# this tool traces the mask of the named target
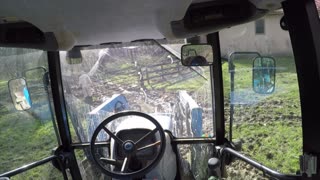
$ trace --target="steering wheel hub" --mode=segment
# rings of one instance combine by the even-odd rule
[[[129,154],[133,152],[134,152],[135,148],[135,145],[133,141],[127,140],[129,141],[124,142],[123,145],[123,149],[125,153]]]

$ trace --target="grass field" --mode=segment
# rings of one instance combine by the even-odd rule
[[[52,120],[47,120],[44,122],[42,122],[38,119],[36,119],[27,112],[25,111],[18,112],[12,109],[9,111],[3,108],[1,109],[0,126],[0,148],[1,152],[0,159],[0,173],[15,169],[31,162],[40,160],[50,155],[53,148],[57,146],[56,136],[53,129]],[[30,171],[21,174],[13,177],[12,179],[41,179],[45,178],[52,177],[52,179],[59,179],[59,173],[56,172],[50,164],[45,165],[47,166],[42,166]]]
[[[276,65],[277,69],[276,76],[276,89],[273,94],[263,97],[255,104],[235,104],[235,109],[233,127],[233,139],[243,141],[242,153],[275,170],[285,173],[295,174],[299,167],[299,157],[302,153],[302,139],[301,116],[297,77],[292,57],[284,57],[282,58],[276,58]],[[235,82],[240,85],[235,85],[235,91],[239,91],[245,89],[252,91],[251,86],[252,74],[245,71],[253,66],[250,62],[240,61],[236,65],[236,69]],[[229,100],[230,88],[230,78],[224,78],[225,88],[226,112],[228,121],[230,114],[228,113],[230,104]],[[234,171],[238,172],[242,169],[248,171],[252,171],[252,168],[241,163],[243,166],[237,166],[236,170],[230,170],[231,174]],[[227,63],[224,66],[224,77],[229,77]],[[238,176],[244,178],[249,178],[244,176]],[[227,127],[229,127],[227,122]]]

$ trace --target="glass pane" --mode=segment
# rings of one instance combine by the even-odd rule
[[[213,157],[214,150],[212,144],[193,144],[191,145],[178,145],[178,151],[177,156],[181,158],[179,158],[180,164],[180,171],[181,179],[191,180],[193,179],[200,180],[204,179],[208,179],[209,176],[208,171],[208,160],[212,157]]]
[[[50,155],[53,148],[58,145],[56,135],[53,126],[53,119],[51,115],[51,109],[49,105],[47,88],[50,88],[50,84],[46,84],[43,80],[48,66],[47,63],[47,54],[42,51],[29,49],[7,48],[0,48],[0,60],[1,64],[0,69],[0,151],[0,174],[19,167],[32,162],[40,160]],[[9,93],[8,82],[13,79],[17,79],[18,78],[23,78],[26,82],[32,104],[30,109],[17,111],[15,108]],[[46,173],[40,173],[40,170],[33,170],[32,172],[24,174],[22,179],[31,179],[35,177],[46,179],[52,177],[51,169],[47,169],[44,167],[40,167],[41,171]]]
[[[223,56],[230,61],[223,64],[223,68],[225,100],[225,105],[228,135],[229,137],[230,120],[233,120],[232,129],[232,137],[233,141],[241,142],[242,146],[241,152],[247,156],[270,168],[283,173],[295,174],[299,167],[299,157],[302,153],[302,131],[300,102],[297,75],[288,32],[281,30],[279,23],[283,13],[267,15],[264,19],[266,31],[264,36],[256,36],[253,27],[258,24],[254,22],[224,30],[220,34],[222,52]],[[253,87],[253,63],[255,58],[260,57],[272,57],[275,61],[275,80],[273,92],[261,94],[254,91]],[[247,179],[263,179],[261,172],[256,170],[251,166],[241,161],[236,161],[227,167],[228,178]]]
[[[264,34],[265,32],[265,20],[264,19],[260,19],[256,21],[255,22],[255,33],[258,34]]]
[[[98,125],[102,121],[111,115],[120,111],[127,110],[133,110],[143,112],[151,115],[160,121],[169,121],[168,126],[163,128],[171,131],[175,136],[194,137],[213,136],[213,124],[211,106],[211,95],[210,74],[209,67],[186,67],[181,65],[180,58],[180,49],[183,43],[169,44],[163,44],[163,46],[154,41],[142,41],[138,42],[93,47],[81,50],[79,57],[83,58],[80,64],[70,64],[66,61],[68,52],[60,52],[64,88],[68,111],[73,127],[73,136],[75,141],[79,141],[86,142],[90,141],[94,130]]]
[[[91,157],[90,150],[90,148],[85,148],[82,150],[79,149],[75,150],[76,154],[76,156],[79,168],[83,179],[92,180],[98,180],[102,179],[107,180],[111,180],[111,177],[109,177],[103,173],[101,172],[100,168],[98,168],[96,164]],[[90,157],[91,158],[86,158],[86,157]]]
[[[318,12],[319,15],[320,4],[320,0],[315,0],[316,5]]]

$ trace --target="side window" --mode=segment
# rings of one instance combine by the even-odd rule
[[[282,15],[278,15],[267,15],[265,18],[266,26],[270,31],[262,30],[264,26],[263,19],[258,21],[235,27],[220,32],[222,55],[229,60],[223,64],[224,87],[225,97],[225,114],[227,135],[230,139],[230,128],[232,131],[232,140],[242,143],[241,153],[272,169],[279,171],[283,173],[294,174],[299,170],[299,157],[302,153],[302,131],[300,102],[297,75],[288,32],[282,30],[279,26],[279,22]],[[255,79],[257,69],[254,65],[254,60],[260,57],[269,57],[275,60],[275,67],[271,70],[275,72],[275,77],[272,79],[274,86],[271,91],[258,91]],[[241,161],[236,161],[227,168],[228,175],[232,180],[235,176],[238,179],[254,179],[252,178],[264,179],[261,172]],[[264,38],[256,34],[265,33]],[[268,40],[263,39],[268,36]]]
[[[257,35],[261,34],[265,34],[265,19],[260,19],[256,21],[255,22],[255,34]]]
[[[53,119],[51,115],[51,109],[49,103],[48,93],[46,89],[51,85],[43,82],[47,69],[47,56],[46,52],[31,49],[11,48],[0,48],[0,138],[0,174],[13,170],[27,164],[38,161],[51,155],[52,149],[58,145],[57,138],[53,126]],[[62,179],[60,175],[49,162],[34,169],[12,177],[12,179],[47,179],[51,178]]]

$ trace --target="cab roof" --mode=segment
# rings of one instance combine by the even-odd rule
[[[127,42],[140,39],[180,39],[217,31],[224,28],[254,20],[273,10],[280,8],[281,0],[176,0],[101,0],[97,1],[77,0],[34,0],[30,1],[12,0],[3,0],[0,7],[0,18],[3,26],[0,26],[0,31],[13,24],[26,22],[35,29],[44,33],[51,33],[55,40],[55,49],[62,50],[68,50],[75,46],[94,45],[113,42]],[[19,41],[15,35],[15,41]],[[27,32],[22,27],[22,31]]]

